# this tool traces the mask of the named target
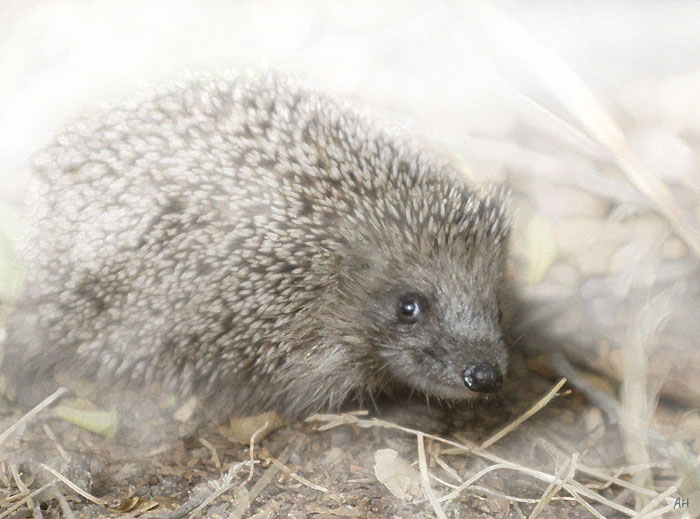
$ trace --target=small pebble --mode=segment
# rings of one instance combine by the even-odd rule
[[[579,335],[583,322],[581,312],[577,309],[573,308],[569,308],[554,319],[551,325],[552,332],[555,336],[572,338]]]
[[[351,439],[352,435],[348,427],[341,427],[334,429],[331,433],[331,438],[330,442],[333,447],[340,447],[346,445]]]
[[[618,249],[613,255],[610,261],[609,267],[610,273],[614,274],[625,273],[629,272],[639,264],[645,252],[645,247],[641,244],[637,242],[632,242]]]
[[[604,235],[603,230],[603,219],[575,218],[570,218],[553,222],[555,236],[558,245],[562,253],[575,253],[579,251],[588,249],[594,245],[598,245]]]
[[[560,218],[579,217],[595,218],[602,217],[608,212],[608,205],[598,197],[595,197],[589,193],[579,189],[557,186],[553,186],[542,183],[537,183],[534,192],[535,200],[540,212],[544,215],[556,219]]]
[[[669,260],[677,260],[682,258],[686,256],[688,252],[688,248],[682,240],[674,236],[667,238],[662,247],[662,258]]]
[[[589,444],[594,444],[602,437],[605,432],[605,426],[603,414],[599,408],[595,407],[589,407],[583,414],[584,423],[588,436],[587,440]]]
[[[576,271],[570,264],[563,261],[557,261],[549,270],[543,281],[546,283],[550,283],[564,287],[566,287],[570,290],[577,286],[579,282],[578,275]]]

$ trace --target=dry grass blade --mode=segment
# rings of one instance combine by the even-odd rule
[[[560,181],[561,171],[565,170],[567,174],[567,182],[571,185],[606,200],[611,200],[621,204],[631,204],[641,207],[647,207],[652,208],[652,203],[637,190],[624,181],[604,174],[592,166],[580,161],[570,159],[565,156],[555,156],[528,148],[524,146],[504,141],[474,137],[465,137],[464,144],[466,150],[474,157],[497,161],[507,167],[511,167],[523,171],[536,178],[555,182]]]
[[[16,464],[9,464],[9,469],[17,487],[20,491],[23,496],[25,496],[30,493],[27,487],[24,483],[21,478]],[[29,509],[32,509],[34,505],[32,499],[28,499],[27,504]]]
[[[539,499],[527,498],[521,498],[506,494],[484,487],[476,485],[472,485],[471,488],[492,495],[514,502],[528,504],[534,504],[539,502]],[[551,500],[573,501],[575,499],[571,497],[555,497]]]
[[[351,424],[366,428],[373,427],[388,428],[398,430],[423,438],[430,438],[456,448],[454,453],[470,453],[497,464],[502,464],[504,469],[513,470],[527,475],[548,484],[559,481],[557,477],[551,474],[512,462],[485,450],[467,440],[460,438],[462,442],[458,442],[374,418],[366,419],[360,419],[355,416],[346,414],[342,415],[315,415],[306,420],[332,422],[321,427],[326,429],[344,424]],[[635,511],[605,497],[573,479],[561,487],[575,497],[580,496],[593,500],[610,508],[631,517],[637,515]],[[590,469],[589,473],[597,473],[600,480],[606,481],[610,475]],[[658,495],[652,490],[646,489],[645,495]],[[633,489],[640,488],[628,483]]]
[[[527,96],[504,81],[503,89],[510,97],[514,110],[522,115],[522,119],[526,124],[535,126],[545,133],[559,139],[581,153],[585,156],[607,161],[611,160],[610,152],[604,147],[589,136],[531,98]]]
[[[70,506],[64,495],[57,489],[54,489],[54,496],[58,499],[63,515],[64,519],[75,519],[75,515],[70,507]]]
[[[455,490],[444,496],[439,500],[449,502],[455,498],[463,491],[469,487],[475,482],[482,478],[485,475],[495,470],[506,468],[508,467],[503,464],[495,464],[490,466],[483,469],[461,484],[455,488]]]
[[[625,348],[623,348],[624,374],[621,389],[619,417],[620,433],[623,439],[625,454],[629,463],[648,464],[650,460],[647,434],[642,432],[649,429],[654,410],[655,400],[649,386],[649,359],[656,344],[657,335],[673,309],[673,293],[668,291],[658,295],[645,304],[635,317],[629,329]],[[651,481],[651,470],[637,472],[632,479],[633,483],[643,486]],[[637,509],[645,508],[646,496],[635,494]]]
[[[572,491],[575,493],[593,500],[610,508],[618,511],[632,517],[637,513],[630,508],[604,497],[598,493],[593,491],[572,479],[569,483],[561,486],[573,495]]]
[[[489,447],[515,429],[521,424],[547,405],[566,382],[566,378],[562,378],[549,392],[528,410],[482,443],[481,446],[482,449]]]
[[[221,471],[221,463],[216,449],[210,442],[205,439],[200,437],[198,440],[202,445],[210,451],[211,455],[217,469]]]
[[[16,422],[2,433],[0,435],[0,445],[17,429],[28,422],[68,391],[67,389],[62,387],[58,389],[51,395],[37,405],[23,416]]]
[[[294,472],[281,462],[276,459],[271,458],[271,462],[288,475],[297,481],[308,487],[325,493],[329,492],[328,489],[319,485],[315,484],[299,475]]]
[[[464,482],[457,472],[442,459],[440,455],[439,443],[436,442],[432,445],[436,446],[431,454],[432,458],[446,473],[460,484]]]
[[[570,460],[567,461],[556,474],[556,479],[549,484],[535,508],[527,519],[535,519],[547,505],[552,500],[565,484],[572,479],[576,471],[576,464],[578,457],[578,453],[575,453]],[[560,480],[565,472],[568,472],[566,476]]]
[[[179,519],[185,517],[193,517],[220,496],[229,490],[234,486],[234,478],[240,470],[251,462],[249,461],[242,461],[230,467],[226,473],[219,479],[208,482],[208,486],[215,491],[207,495],[206,492],[198,491],[183,504],[173,511],[163,514],[157,514],[148,516],[160,519]]]
[[[584,395],[586,399],[597,407],[604,413],[609,423],[617,423],[619,419],[618,414],[619,403],[614,396],[592,385],[586,378],[568,359],[561,351],[557,351],[551,354],[551,364],[556,373],[567,378],[571,386],[575,388]]]
[[[48,424],[43,424],[43,428],[46,433],[48,437],[53,443],[55,447],[59,453],[66,463],[70,463],[71,458],[66,452],[58,441],[53,431]]]
[[[631,183],[653,203],[658,212],[666,217],[696,255],[700,256],[700,230],[694,217],[679,204],[663,182],[645,168],[630,149],[623,133],[593,93],[573,71],[537,41],[518,24],[496,9],[480,2],[472,3],[474,13],[481,22],[479,26],[485,28],[490,36],[532,72],[577,119],[592,136],[602,144],[608,147],[615,157],[618,165]]]
[[[624,136],[615,123],[588,87],[559,59],[538,42],[521,26],[499,10],[482,2],[472,2],[473,11],[495,43],[511,54],[549,89],[585,127],[598,142],[607,145],[614,144],[624,141]]]
[[[492,489],[476,485],[470,485],[470,488],[481,492],[499,497],[513,502],[529,504],[535,504],[539,502],[539,499],[527,498],[522,498],[503,493]],[[439,483],[449,488],[455,489],[459,488],[457,485],[451,484],[445,481],[431,473],[430,477]],[[553,497],[552,500],[572,501],[575,499],[571,497]],[[483,499],[483,497],[471,492],[472,496]],[[441,502],[448,496],[444,496],[438,500]]]
[[[53,481],[44,485],[30,493],[25,496],[20,500],[12,506],[0,514],[0,519],[3,519],[8,516],[14,512],[27,502],[31,500],[32,498],[50,488],[57,481]]]
[[[658,509],[643,516],[644,519],[651,519],[655,517],[659,517],[664,516],[669,513],[675,510],[677,508],[673,505],[668,505]]]
[[[273,463],[268,468],[260,479],[256,483],[250,491],[244,495],[241,491],[237,495],[238,503],[236,507],[229,516],[229,519],[238,519],[242,518],[249,508],[251,504],[264,489],[272,480],[275,475],[280,471],[280,467]],[[298,446],[294,444],[290,444],[276,459],[282,464],[287,461],[292,450]]]
[[[102,506],[106,506],[103,500],[94,496],[83,490],[63,475],[51,467],[45,464],[41,463],[38,465],[43,469],[50,473],[55,477],[65,484],[74,491],[86,499],[96,504]]]
[[[440,519],[448,519],[440,503],[434,493],[430,484],[430,480],[425,453],[424,440],[423,434],[420,433],[416,435],[417,437],[417,441],[418,457],[421,479],[425,494],[437,516]]]
[[[252,434],[250,438],[249,449],[250,459],[251,465],[247,481],[251,481],[254,473],[255,461],[254,451],[255,453],[255,441],[258,435],[269,427],[269,422],[270,421],[266,420],[263,425]]]
[[[229,490],[234,486],[234,478],[238,471],[240,471],[243,467],[252,462],[248,461],[240,462],[230,468],[221,480],[219,488],[204,500],[190,512],[185,515],[188,517],[192,517],[199,513],[207,506],[220,496]]]
[[[638,514],[636,517],[642,518],[646,518],[651,511],[661,502],[668,497],[677,493],[681,485],[681,481],[679,481],[671,486],[665,491],[652,499],[646,505]]]
[[[542,496],[537,502],[536,506],[528,517],[528,519],[536,519],[549,502],[554,490],[557,485],[560,489],[562,485],[558,485],[557,481],[570,469],[570,460],[567,460],[564,464],[555,474],[555,479],[549,483]]]
[[[635,471],[641,467],[636,465],[632,466],[624,467],[612,475],[608,474],[602,470],[580,463],[577,466],[577,472],[587,476],[601,481],[603,485],[588,485],[589,489],[602,490],[608,487],[612,484],[652,498],[657,496],[658,492],[639,486],[618,477],[624,473],[628,474],[632,471]],[[562,456],[568,456],[568,453],[558,448],[554,447],[555,452]],[[652,466],[658,466],[658,464],[649,464]],[[647,469],[647,466],[642,467]]]
[[[647,470],[655,467],[659,464],[653,463],[647,464],[621,467],[614,472],[607,480],[599,484],[591,484],[587,485],[589,488],[597,490],[603,490],[618,482],[623,482],[619,479],[622,474],[628,473],[626,474],[634,473],[635,470]],[[584,473],[586,473],[586,469],[579,466],[579,470]]]
[[[578,502],[587,510],[598,519],[606,519],[606,517],[604,516],[594,508],[587,502],[575,491],[567,487],[567,490],[576,500]]]
[[[612,148],[617,157],[617,161],[624,173],[637,188],[654,203],[659,213],[666,217],[674,228],[696,255],[700,257],[700,230],[695,219],[673,196],[664,183],[647,170],[629,148],[626,143],[618,148]]]

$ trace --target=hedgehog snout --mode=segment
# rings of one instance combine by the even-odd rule
[[[503,386],[503,376],[499,368],[495,365],[489,362],[482,362],[480,363],[470,363],[462,373],[463,382],[469,390],[481,393],[492,393],[497,391]]]

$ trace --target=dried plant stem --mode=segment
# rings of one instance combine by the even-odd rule
[[[649,501],[644,508],[641,509],[636,517],[643,518],[649,517],[649,513],[661,502],[668,497],[677,493],[679,489],[682,481],[678,480],[675,484],[671,486],[665,491],[661,493]]]
[[[74,514],[68,502],[65,497],[58,489],[54,487],[54,495],[59,502],[63,515],[64,519],[76,519]]]
[[[488,488],[476,485],[470,485],[468,489],[472,489],[502,498],[513,502],[529,504],[535,504],[539,502],[539,499],[529,498],[521,498],[510,495]],[[459,488],[459,486],[445,481],[431,473],[430,477],[439,483],[449,488],[455,489]],[[572,501],[576,499],[572,497],[553,497],[552,500]],[[485,499],[477,494],[471,493],[469,494],[473,496],[481,499]],[[447,496],[443,496],[443,498],[439,498],[440,502]]]
[[[248,493],[239,492],[237,496],[238,500],[238,504],[230,515],[228,519],[240,519],[247,511],[251,504],[255,499],[272,480],[275,475],[280,471],[279,465],[272,463],[262,476]],[[277,458],[280,464],[285,463],[288,459],[290,454],[298,445],[294,444],[290,444]]]
[[[482,478],[485,475],[495,470],[506,468],[506,465],[500,464],[495,464],[481,470],[460,485],[456,487],[454,491],[442,497],[439,501],[445,501],[450,502],[455,498],[464,490],[471,486],[475,482]]]
[[[201,437],[198,439],[201,444],[211,452],[212,458],[217,469],[221,471],[221,463],[216,448],[208,441]]]
[[[232,488],[235,485],[234,478],[239,471],[248,464],[252,462],[248,461],[245,461],[236,464],[230,468],[221,480],[216,482],[219,487],[210,495],[194,508],[191,512],[187,513],[187,517],[192,517],[203,510],[203,509],[220,496]]]
[[[0,514],[0,519],[3,519],[11,514],[18,509],[24,504],[32,499],[32,498],[48,489],[53,486],[56,481],[52,481],[44,485],[30,493],[25,496],[12,506]]]
[[[53,443],[59,453],[66,463],[68,463],[71,461],[71,457],[67,454],[51,429],[48,424],[43,424],[43,428],[49,438]]]
[[[250,438],[249,449],[250,460],[251,464],[247,482],[251,481],[254,473],[255,463],[255,459],[254,455],[255,449],[255,441],[258,435],[268,428],[269,424],[269,420],[266,420],[263,425],[252,434]]]
[[[16,430],[23,425],[27,423],[56,400],[66,393],[68,389],[62,387],[58,389],[51,395],[38,404],[2,433],[0,435],[0,445]]]
[[[321,486],[313,483],[305,478],[295,473],[285,465],[281,462],[276,459],[271,458],[271,462],[275,465],[285,473],[297,481],[308,487],[325,493],[330,491],[326,488]]]
[[[657,496],[658,492],[635,484],[619,478],[619,475],[623,473],[630,473],[634,468],[635,472],[640,468],[650,468],[659,465],[651,463],[644,465],[636,465],[624,467],[620,473],[611,475],[597,468],[591,467],[580,462],[577,466],[577,472],[592,478],[600,480],[605,482],[601,488],[591,485],[587,485],[592,489],[601,490],[613,484],[626,489],[652,498]],[[551,446],[553,450],[562,456],[567,456],[570,454],[555,446]]]
[[[435,447],[430,454],[437,464],[448,474],[455,480],[460,484],[464,481],[462,479],[455,470],[446,463],[440,456],[440,443],[436,442],[432,444]]]
[[[515,429],[521,424],[547,405],[550,401],[567,381],[566,378],[562,378],[548,393],[529,409],[524,413],[519,416],[513,421],[497,432],[481,444],[481,448],[484,449],[489,447]]]
[[[497,464],[503,465],[503,469],[518,471],[548,484],[554,481],[578,500],[582,497],[593,500],[628,516],[633,517],[637,514],[634,510],[608,499],[573,479],[566,482],[553,475],[506,460],[479,447],[466,439],[460,438],[461,442],[451,440],[374,418],[366,419],[361,419],[356,416],[345,414],[341,415],[314,415],[307,420],[312,421],[328,422],[318,428],[324,430],[347,424],[353,424],[363,428],[375,427],[388,428],[398,430],[423,438],[430,438],[455,448],[455,453],[470,453]],[[587,472],[598,473],[598,479],[607,480],[609,475],[593,469]],[[655,496],[658,494],[647,489],[646,494]],[[633,490],[640,487],[629,484],[624,486],[632,486]]]
[[[541,44],[525,29],[494,7],[481,2],[471,2],[472,13],[495,43],[503,48],[532,73],[569,111],[593,137],[612,152],[619,167],[631,183],[652,202],[657,211],[667,218],[676,231],[696,254],[700,257],[700,231],[694,217],[673,196],[665,184],[646,169],[629,147],[624,134],[591,90],[567,65]]]
[[[578,502],[588,511],[598,519],[606,519],[606,517],[604,516],[594,508],[587,502],[575,491],[567,487],[567,490],[576,500]]]
[[[424,439],[423,434],[419,432],[416,436],[417,438],[418,459],[422,485],[425,493],[438,519],[448,519],[440,503],[434,493],[430,484],[430,480],[425,453]]]
[[[537,505],[528,518],[529,519],[535,519],[547,505],[556,495],[566,483],[572,479],[576,471],[576,464],[578,457],[578,453],[575,453],[570,460],[567,461],[556,474],[556,479],[549,484],[542,496]],[[566,477],[559,479],[566,473],[567,473]]]
[[[654,410],[654,401],[649,394],[649,358],[655,345],[656,336],[673,309],[672,292],[663,292],[647,302],[636,315],[630,327],[623,354],[624,373],[621,389],[620,431],[624,444],[625,454],[629,463],[646,464],[650,463],[648,430]],[[637,472],[632,479],[633,483],[643,486],[651,482],[651,470]],[[646,507],[646,496],[635,494],[637,510]]]
[[[90,501],[96,504],[101,506],[105,506],[104,500],[98,498],[83,490],[63,475],[51,467],[43,463],[39,463],[40,467],[50,473],[78,494]]]
[[[30,493],[27,487],[22,480],[19,473],[17,469],[17,465],[13,463],[9,465],[9,468],[15,483],[23,496],[25,496]],[[31,498],[27,502],[28,509],[33,509],[34,504]]]
[[[203,492],[197,492],[178,508],[168,513],[149,515],[155,519],[179,519],[183,517],[193,517],[202,510],[209,504],[217,498],[232,488],[234,484],[234,478],[241,469],[250,463],[248,460],[238,463],[230,467],[226,473],[220,478],[209,482],[210,487],[214,487],[214,491],[208,495]]]

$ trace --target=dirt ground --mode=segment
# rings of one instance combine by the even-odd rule
[[[634,468],[625,468],[624,449],[616,425],[607,423],[600,411],[564,385],[546,406],[499,439],[495,435],[553,389],[556,381],[528,372],[509,384],[499,398],[463,407],[441,408],[421,402],[396,402],[368,415],[354,414],[284,425],[253,445],[254,470],[250,471],[251,444],[235,439],[241,435],[227,420],[191,428],[197,413],[185,423],[173,419],[173,409],[156,405],[158,412],[116,408],[119,424],[112,439],[60,418],[50,407],[5,438],[0,450],[0,517],[84,518],[163,517],[258,518],[421,518],[425,517],[516,518],[536,516],[543,518],[626,517],[635,509]],[[688,411],[662,402],[666,424],[656,424],[664,434],[671,434],[697,453],[700,445]],[[657,453],[653,453],[653,485],[648,482],[646,503],[677,480],[677,468]],[[4,396],[0,402],[0,434],[24,414]],[[681,494],[679,490],[658,501],[670,516],[682,517],[670,507]],[[468,488],[459,489],[453,501],[439,501],[475,475]],[[46,485],[47,489],[17,507],[23,498]],[[454,444],[414,433],[418,430],[438,435]],[[584,496],[585,488],[613,505]],[[549,485],[540,475],[556,475],[560,480]],[[386,426],[388,421],[402,423],[405,429]],[[71,395],[64,395],[60,405],[73,401]],[[429,491],[421,477],[429,474]],[[66,478],[78,489],[57,480]],[[454,445],[471,446],[471,453]],[[429,500],[432,493],[439,509]],[[492,444],[479,450],[484,441]],[[90,493],[87,499],[78,490]]]

